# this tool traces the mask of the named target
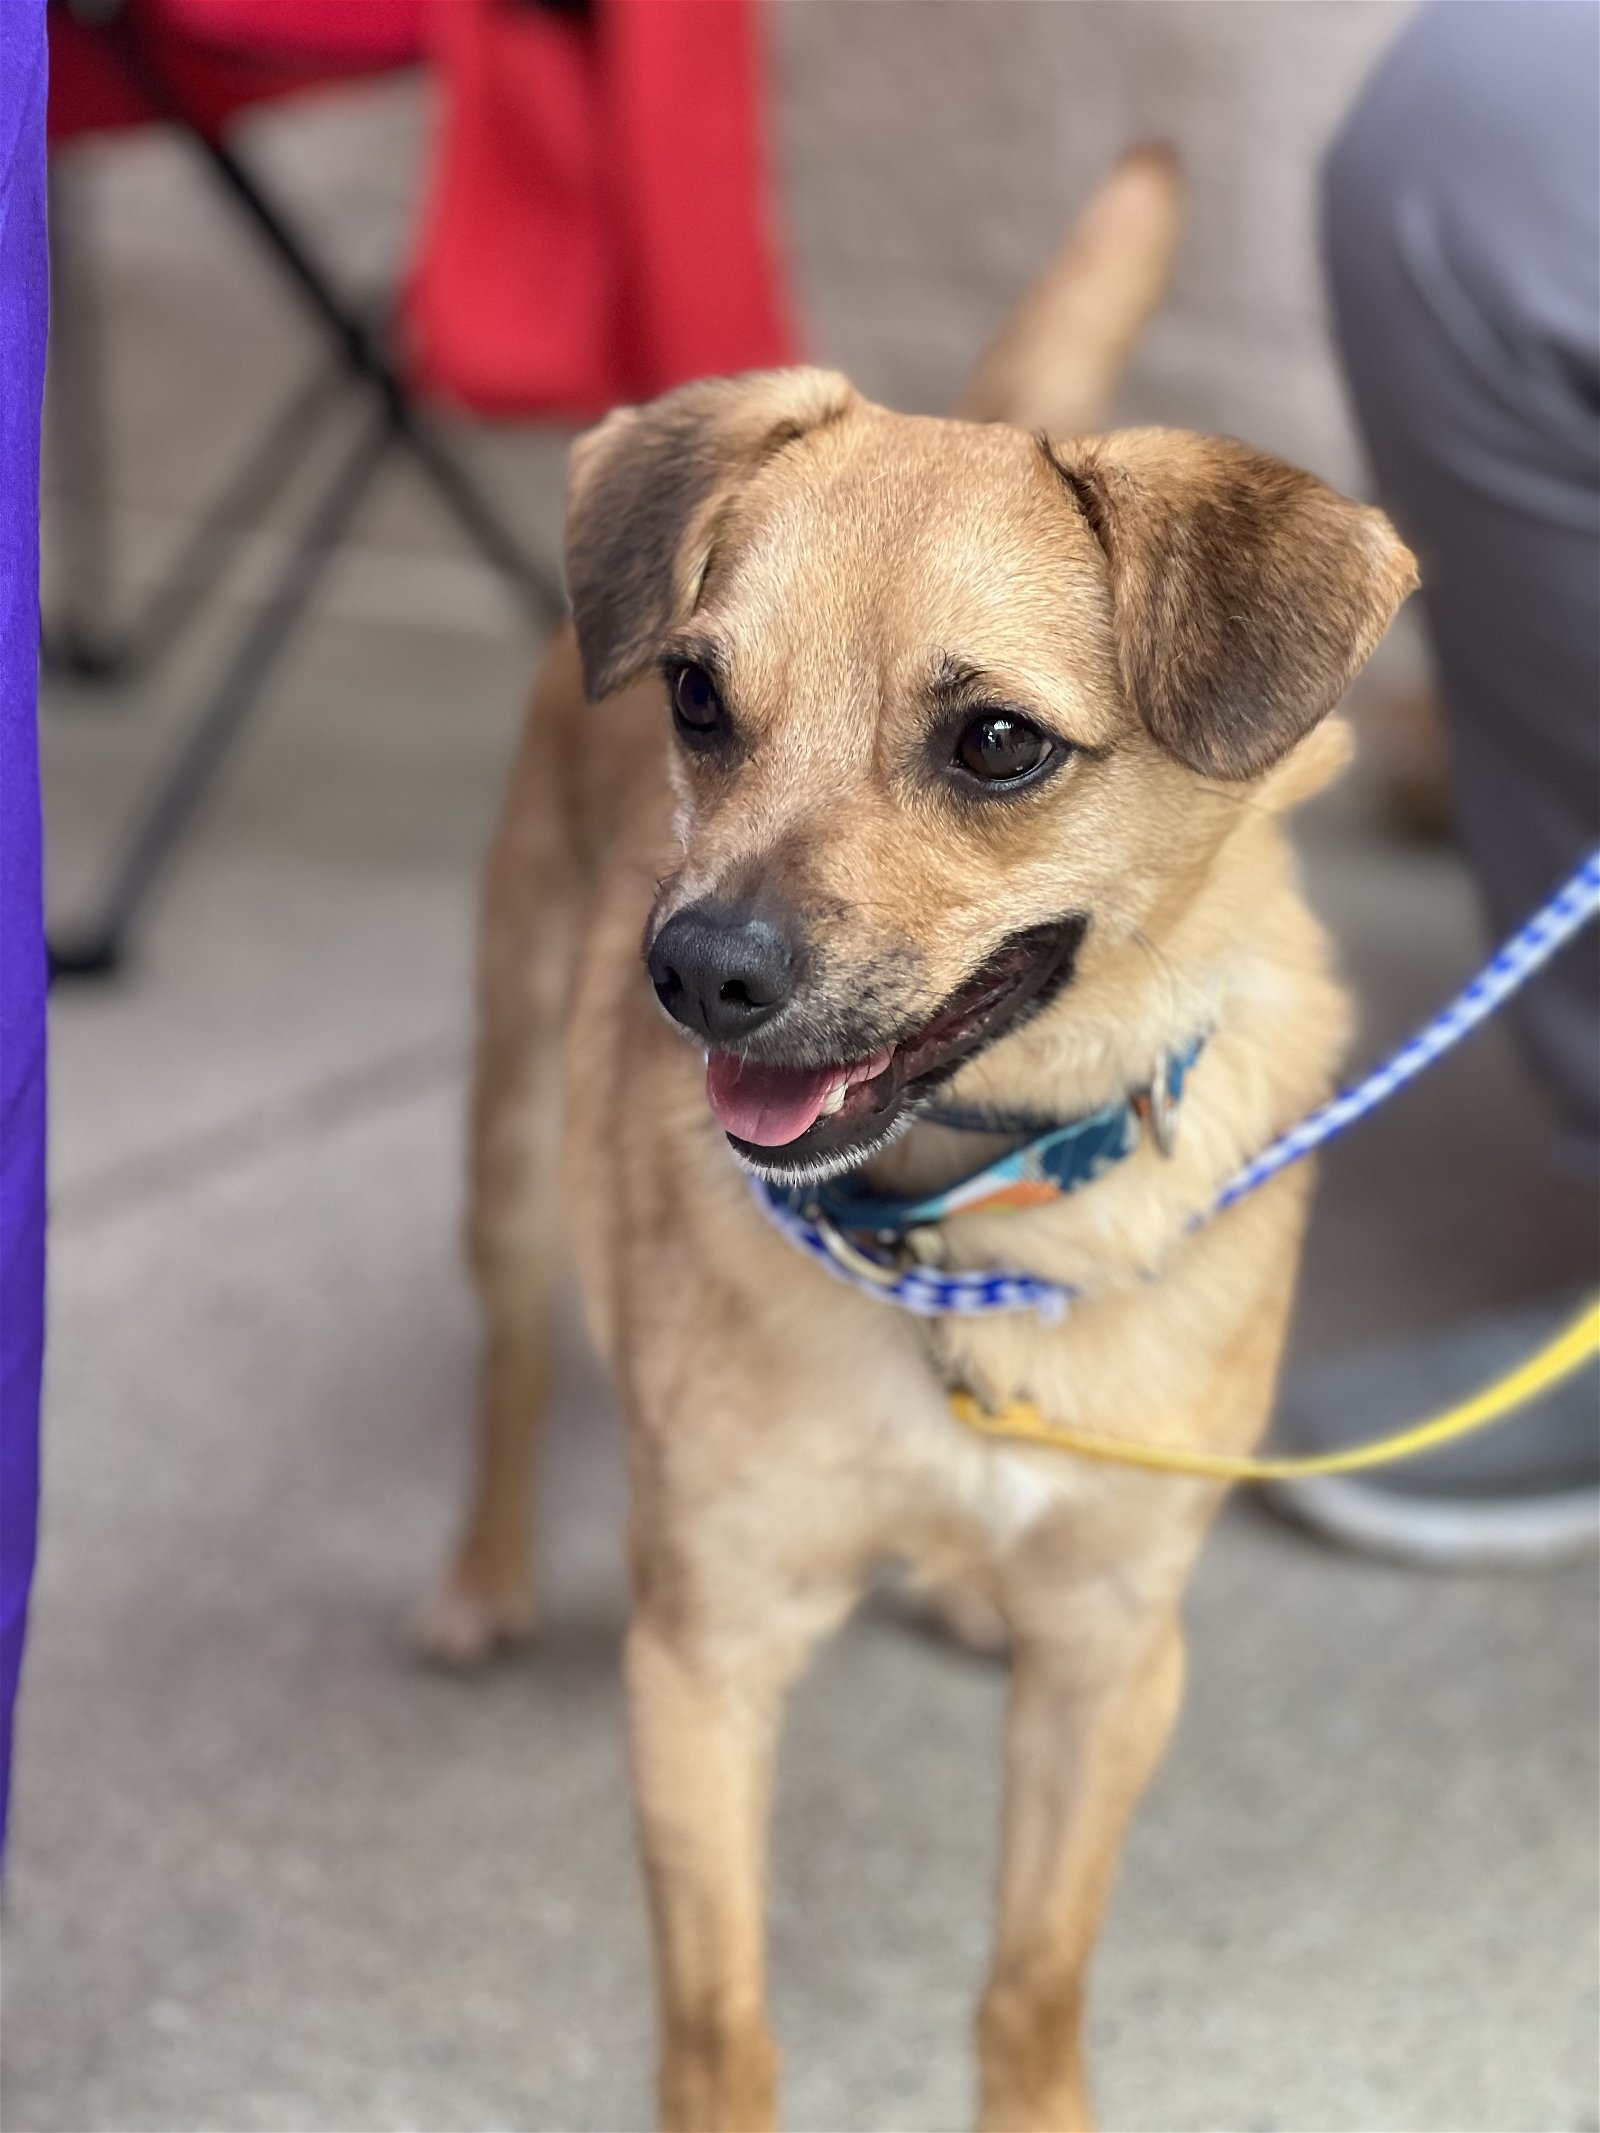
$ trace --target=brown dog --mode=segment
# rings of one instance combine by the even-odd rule
[[[1325,718],[1413,583],[1412,561],[1380,515],[1241,445],[1169,432],[1071,435],[1158,291],[1174,219],[1172,173],[1148,155],[1124,165],[973,387],[975,414],[1070,412],[1046,440],[1009,425],[896,417],[818,370],[701,384],[612,416],[574,449],[567,556],[574,617],[542,675],[489,868],[483,918],[472,1247],[490,1325],[479,1488],[462,1547],[424,1622],[434,1650],[467,1658],[532,1626],[527,1530],[532,1431],[545,1377],[560,1092],[565,1203],[592,1327],[627,1406],[633,1486],[632,1756],[660,1974],[662,2122],[682,2133],[754,2133],[774,2122],[776,2060],[763,2012],[764,1835],[782,1691],[886,1557],[1003,1618],[1015,1652],[1000,1930],[980,2023],[984,2126],[1062,2131],[1088,2122],[1078,2027],[1086,1965],[1125,1823],[1173,1723],[1182,1671],[1178,1602],[1219,1488],[991,1442],[951,1417],[952,1385],[1103,1433],[1243,1450],[1265,1425],[1291,1294],[1309,1180],[1297,1169],[1193,1235],[1184,1226],[1238,1163],[1325,1095],[1347,1021],[1320,931],[1298,897],[1279,817],[1343,757]],[[1150,1141],[1073,1197],[942,1225],[950,1267],[1011,1266],[1094,1292],[1056,1325],[1025,1315],[918,1322],[835,1281],[766,1224],[745,1172],[793,1181],[860,1169],[882,1188],[930,1190],[1005,1145],[916,1121],[933,1098],[1063,1120],[1129,1099],[1202,1036],[1169,1155]]]

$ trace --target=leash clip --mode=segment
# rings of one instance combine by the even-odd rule
[[[1165,1159],[1170,1159],[1174,1151],[1178,1107],[1172,1092],[1169,1073],[1163,1071],[1155,1076],[1146,1088],[1135,1093],[1131,1100],[1133,1108],[1159,1154]]]
[[[813,1202],[804,1209],[805,1217],[831,1257],[847,1272],[887,1289],[896,1287],[912,1262],[912,1257],[903,1240],[887,1244],[885,1257],[877,1257],[860,1246],[835,1223],[818,1202]]]

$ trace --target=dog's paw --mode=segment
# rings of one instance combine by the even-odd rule
[[[538,1629],[536,1604],[526,1581],[512,1587],[491,1590],[457,1565],[448,1570],[424,1601],[413,1626],[412,1642],[421,1656],[442,1666],[465,1667],[480,1664],[500,1650],[530,1643]]]

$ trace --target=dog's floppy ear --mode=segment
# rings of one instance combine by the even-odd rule
[[[704,564],[705,539],[718,501],[776,450],[847,411],[856,397],[847,379],[820,369],[793,369],[694,382],[643,406],[620,408],[575,442],[570,457],[565,557],[567,582],[588,696],[596,701],[643,672],[672,616],[688,602]]]
[[[1203,774],[1233,781],[1267,769],[1331,710],[1416,582],[1415,562],[1382,514],[1339,495],[1313,477],[1239,443],[1170,431],[1147,430],[1048,446],[1051,459],[1104,552],[1110,573],[1117,652],[1125,690],[1151,735],[1174,756]]]

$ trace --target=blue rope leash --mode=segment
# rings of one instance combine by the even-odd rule
[[[1499,1009],[1576,934],[1600,913],[1600,851],[1598,847],[1490,960],[1480,973],[1416,1034],[1352,1088],[1339,1093],[1245,1164],[1189,1226],[1197,1228],[1356,1123],[1429,1067]],[[1080,1290],[1001,1270],[953,1274],[913,1265],[892,1276],[858,1273],[842,1262],[820,1227],[784,1203],[778,1190],[752,1180],[757,1203],[776,1228],[835,1277],[876,1299],[924,1317],[979,1315],[996,1311],[1032,1310],[1047,1320],[1059,1319]]]
[[[1494,954],[1481,972],[1417,1034],[1351,1089],[1341,1092],[1247,1163],[1223,1189],[1210,1212],[1221,1212],[1281,1170],[1337,1136],[1409,1083],[1493,1014],[1600,911],[1600,852],[1597,848],[1536,914]]]

